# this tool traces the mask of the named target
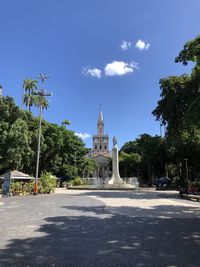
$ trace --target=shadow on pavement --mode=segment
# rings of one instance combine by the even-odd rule
[[[0,267],[12,266],[21,267],[43,266],[92,267],[128,267],[141,267],[145,266],[152,267],[169,267],[173,266],[180,267],[200,267],[200,261],[199,253],[200,249],[200,220],[197,218],[161,218],[162,213],[159,214],[159,207],[156,207],[158,217],[132,217],[128,215],[122,215],[115,213],[115,209],[110,212],[102,207],[69,206],[65,206],[66,216],[49,217],[44,219],[45,224],[41,225],[38,231],[45,235],[39,237],[23,239],[12,239],[5,249],[0,251]],[[69,210],[78,211],[78,216],[67,216]],[[182,207],[180,212],[184,212],[193,211],[193,208]],[[166,207],[169,211],[171,206]],[[128,211],[131,213],[131,206]]]

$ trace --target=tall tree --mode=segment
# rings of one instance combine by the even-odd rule
[[[31,106],[34,102],[34,96],[30,94],[34,91],[33,90],[37,89],[37,85],[38,81],[36,80],[30,79],[32,78],[28,78],[24,80],[23,85],[23,90],[24,88],[22,99],[22,108],[23,110],[23,106],[24,102],[26,104],[29,111],[30,111]],[[25,93],[27,92],[27,97],[25,97],[26,94]]]
[[[144,180],[152,183],[153,179],[157,176],[159,177],[165,174],[165,165],[167,162],[167,155],[166,144],[165,140],[159,136],[151,136],[147,134],[142,134],[136,140],[125,143],[122,147],[120,151],[120,158],[121,164],[120,162],[121,169],[120,171],[126,176],[135,175],[139,170],[140,176]]]
[[[40,107],[40,105],[42,106],[42,110],[45,109],[47,109],[49,107],[49,103],[46,97],[44,96],[34,96],[34,102],[33,102],[36,107]]]
[[[141,160],[141,156],[137,153],[127,153],[123,151],[120,153],[119,160],[119,165],[120,173],[121,177],[132,177],[137,176],[139,168],[139,167]]]
[[[171,161],[177,164],[184,166],[186,157],[194,177],[200,176],[200,165],[198,159],[200,156],[200,116],[199,118],[200,110],[200,36],[197,36],[194,40],[188,41],[175,59],[175,62],[179,62],[186,66],[189,62],[193,62],[193,66],[191,74],[178,76],[171,76],[160,80],[161,96],[161,100],[159,100],[156,108],[153,112],[153,115],[159,120],[161,119],[163,124],[167,125],[167,134],[166,136],[169,149],[171,156]]]
[[[8,147],[6,154],[4,155],[5,159],[5,163],[8,164],[9,168],[22,170],[24,167],[24,165],[28,165],[32,156],[34,153],[31,149],[29,145],[29,137],[28,126],[26,122],[22,119],[19,118],[11,125],[10,130],[8,136],[8,143],[13,144],[9,146]]]

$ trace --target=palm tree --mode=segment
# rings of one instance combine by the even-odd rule
[[[35,100],[36,96],[32,95],[29,96],[28,94],[24,94],[23,99],[23,104],[24,102],[26,106],[29,107],[29,112],[30,110],[30,108],[34,105],[35,105],[36,98]]]
[[[38,98],[38,102],[40,102],[37,104],[41,104],[43,110],[45,108],[46,110],[49,106],[49,103],[47,99],[43,96],[39,96]]]
[[[87,176],[88,177],[95,172],[97,168],[97,164],[95,160],[91,158],[84,158],[83,165],[82,163],[83,175],[83,179],[86,173]]]
[[[0,96],[2,96],[2,89],[3,89],[2,85],[0,85]]]
[[[43,96],[39,95],[40,96],[34,96],[34,100],[33,103],[36,107],[40,107],[41,104],[42,110],[45,108],[46,110],[49,106],[49,103],[47,99]]]
[[[33,102],[34,97],[32,98],[31,94],[35,88],[36,90],[37,88],[37,82],[39,81],[35,80],[31,79],[32,78],[28,78],[24,80],[23,85],[23,89],[24,89],[23,93],[22,102],[23,103],[22,106],[23,109],[23,105],[25,102],[29,111],[30,111],[31,103],[31,97],[32,99],[32,105],[34,101]],[[26,103],[25,101],[25,92],[27,92],[28,91],[27,97],[26,99]]]
[[[71,124],[69,120],[65,119],[62,121],[62,126],[65,126],[66,128],[66,126]]]

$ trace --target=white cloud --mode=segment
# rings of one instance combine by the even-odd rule
[[[139,39],[136,43],[135,46],[137,48],[140,50],[148,50],[150,46],[150,43],[145,42]]]
[[[92,136],[90,134],[86,133],[75,133],[75,135],[84,140],[85,139],[89,138]]]
[[[85,68],[84,67],[83,72],[87,77],[89,75],[90,76],[98,78],[101,78],[102,71],[100,69],[96,68]]]
[[[135,69],[138,69],[137,65],[138,64],[134,62],[128,63],[126,63],[122,61],[114,61],[114,62],[107,64],[105,68],[104,67],[105,75],[108,76],[115,76],[117,75],[122,76],[126,74],[131,73],[135,71]]]
[[[126,50],[130,48],[131,46],[131,42],[130,42],[123,40],[121,44],[120,43],[121,50],[125,51]]]

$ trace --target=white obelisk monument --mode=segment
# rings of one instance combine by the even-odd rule
[[[112,176],[110,180],[109,179],[108,184],[112,185],[116,184],[115,185],[127,184],[120,178],[119,170],[119,166],[118,153],[117,140],[115,136],[113,138],[112,158]]]

